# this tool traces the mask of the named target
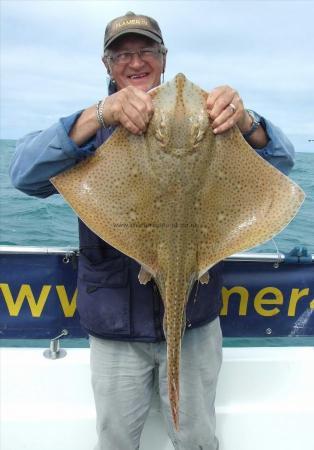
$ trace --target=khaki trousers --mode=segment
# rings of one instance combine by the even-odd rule
[[[172,424],[167,391],[167,354],[165,342],[158,343],[124,342],[101,339],[90,336],[92,384],[96,406],[98,442],[94,450],[138,450],[143,427],[151,405],[154,384],[158,386],[161,408],[169,436],[176,450],[217,450],[219,446],[215,433],[215,410],[214,406],[217,380],[222,360],[222,338],[219,317],[212,322],[201,327],[186,331],[182,344],[180,382],[180,431],[176,432]]]

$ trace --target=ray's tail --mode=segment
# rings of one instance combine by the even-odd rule
[[[168,394],[172,416],[173,422],[176,430],[179,431],[179,412],[180,390],[180,370],[181,348],[181,343],[185,327],[185,300],[184,296],[173,299],[174,301],[167,302],[168,306],[166,309],[166,319],[164,324],[164,328],[167,342],[167,363],[168,385]]]
[[[176,431],[179,431],[179,411],[180,389],[179,373],[180,369],[180,348],[175,348],[168,343],[167,357],[168,363],[168,393],[173,422],[175,427]]]

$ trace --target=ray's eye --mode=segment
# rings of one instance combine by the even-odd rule
[[[158,141],[159,142],[161,147],[165,148],[169,140],[168,133],[167,133],[165,117],[161,114],[159,120],[156,121],[155,136],[155,137]]]
[[[193,148],[197,148],[202,140],[203,140],[206,130],[206,127],[205,127],[203,122],[199,120],[195,122],[194,122],[192,126],[190,138],[190,142],[191,142]]]

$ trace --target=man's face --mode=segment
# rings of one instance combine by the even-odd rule
[[[116,82],[118,90],[119,90],[131,85],[140,89],[146,92],[152,88],[158,86],[160,83],[160,78],[163,71],[164,63],[166,55],[158,54],[145,60],[140,57],[139,54],[133,54],[131,60],[127,63],[123,63],[109,59],[108,63],[111,74],[111,78]],[[159,48],[158,44],[150,39],[136,35],[128,35],[119,39],[110,47],[110,54],[113,56],[123,52],[136,51],[145,48]]]

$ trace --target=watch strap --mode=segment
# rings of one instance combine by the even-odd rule
[[[247,109],[247,113],[249,114],[252,119],[252,124],[250,129],[244,133],[242,133],[243,137],[246,139],[250,137],[257,129],[261,124],[261,118],[256,114],[252,111]]]

